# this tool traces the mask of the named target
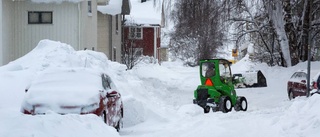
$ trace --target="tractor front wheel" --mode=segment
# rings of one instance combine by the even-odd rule
[[[220,99],[219,108],[219,110],[223,112],[223,113],[227,113],[231,111],[232,109],[232,105],[230,97],[226,96],[222,96]]]
[[[208,106],[206,106],[202,109],[204,109],[204,113],[209,113],[210,111],[210,107]]]
[[[245,97],[239,96],[237,99],[237,100],[236,104],[234,108],[236,111],[241,111],[239,110],[246,111],[247,109],[247,101]]]

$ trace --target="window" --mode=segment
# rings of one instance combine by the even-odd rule
[[[118,15],[116,15],[116,34],[118,34],[118,24],[119,26],[118,21]]]
[[[143,48],[133,48],[134,52],[134,55],[138,57],[143,55]]]
[[[220,78],[221,82],[226,83],[231,82],[232,78],[229,64],[230,63],[229,61],[221,60],[219,63]]]
[[[113,61],[116,61],[116,48],[114,46],[113,51]]]
[[[215,75],[215,67],[213,62],[204,62],[206,63],[202,63],[201,70],[202,68],[202,76],[205,77],[211,77]]]
[[[52,24],[52,11],[29,11],[28,14],[28,24]]]
[[[132,39],[143,39],[143,33],[142,28],[138,27],[130,27],[129,30],[129,38]]]
[[[88,1],[88,15],[91,16],[92,16],[92,2],[90,1]]]
[[[156,28],[156,36],[157,34],[156,38],[160,38],[160,34],[161,36],[160,32],[160,28],[158,28],[160,27]]]

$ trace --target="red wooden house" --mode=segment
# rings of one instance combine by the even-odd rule
[[[124,45],[132,48],[135,49],[140,52],[139,54],[156,58],[156,59],[160,60],[160,56],[159,52],[161,40],[160,37],[161,32],[161,28],[159,24],[157,25],[153,25],[147,24],[149,25],[130,25],[124,26]]]
[[[126,16],[126,21],[124,25],[123,40],[123,46],[133,48],[133,50],[139,51],[139,54],[146,56],[154,57],[154,58],[158,59],[159,63],[161,62],[160,52],[161,48],[161,29],[164,25],[163,20],[164,22],[164,16],[162,15],[163,11],[157,10],[154,6],[153,0],[142,0],[140,1],[131,1],[131,10],[130,15]]]

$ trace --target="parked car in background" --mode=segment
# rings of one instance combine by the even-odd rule
[[[116,128],[119,131],[122,124],[123,112],[123,105],[121,100],[121,96],[111,79],[107,74],[94,70],[86,68],[74,68],[64,69],[58,68],[60,69],[54,69],[46,70],[36,78],[26,90],[26,94],[22,104],[21,110],[24,114],[37,115],[50,113],[67,114],[94,114],[101,117],[105,123]]]
[[[287,89],[288,97],[290,100],[296,98],[294,97],[302,96],[306,96],[307,94],[307,70],[299,70],[295,72],[294,72],[290,79],[288,80],[287,85]],[[313,79],[320,70],[311,70],[310,73],[310,93],[315,88],[313,82],[314,84],[314,80]]]
[[[320,72],[318,72],[312,79],[312,85],[313,89],[311,93],[311,95],[316,94],[314,93],[320,94]]]

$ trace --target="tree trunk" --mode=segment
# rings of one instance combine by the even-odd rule
[[[286,34],[285,28],[285,24],[284,17],[282,13],[283,11],[283,7],[281,3],[281,1],[275,0],[271,1],[267,1],[271,3],[268,4],[268,10],[271,21],[272,19],[273,28],[274,28],[277,35],[277,38],[279,42],[281,49],[281,58],[283,58],[284,59],[286,64],[282,64],[282,66],[286,66],[288,67],[292,66],[292,58],[291,58],[289,42],[288,38]],[[284,63],[283,61],[282,63]]]
[[[285,30],[288,40],[289,47],[291,59],[291,64],[294,65],[298,64],[299,62],[299,49],[297,45],[297,39],[294,26],[292,20],[292,7],[290,3],[290,0],[283,0],[284,17],[285,25],[284,23],[285,29]]]
[[[304,20],[303,29],[302,44],[301,42],[302,47],[301,58],[302,61],[307,61],[308,59],[308,48],[309,42],[308,44],[309,38],[309,33],[308,33],[311,27],[311,23],[309,17],[311,16],[309,16],[311,12],[310,9],[310,0],[308,0],[305,11],[305,13],[304,17],[301,18]]]

